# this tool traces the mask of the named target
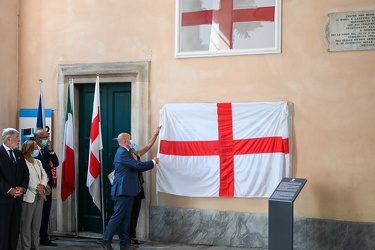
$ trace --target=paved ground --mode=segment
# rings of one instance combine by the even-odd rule
[[[196,249],[207,250],[244,250],[244,248],[240,248],[217,246],[195,245],[189,245],[174,243],[165,243],[157,242],[145,241],[140,245],[136,246],[132,246],[132,250],[158,250],[167,249],[190,250]],[[95,250],[99,250],[103,248],[97,243],[99,239],[88,238],[66,237],[59,237],[59,240],[53,241],[59,245],[57,247],[41,246],[41,249],[48,249],[52,250],[56,249],[79,250],[86,249]],[[115,250],[119,250],[119,241],[115,239],[112,245]]]

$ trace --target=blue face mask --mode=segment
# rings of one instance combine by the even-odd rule
[[[43,147],[49,146],[48,145],[48,139],[42,140],[42,143],[41,143]]]
[[[36,149],[32,152],[31,156],[34,158],[38,156],[39,155],[39,151],[40,150]]]
[[[136,143],[132,140],[130,140],[130,145],[129,145],[131,149],[132,147],[133,151],[133,152],[137,153],[139,149],[137,144],[134,144]]]

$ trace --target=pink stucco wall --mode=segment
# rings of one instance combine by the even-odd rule
[[[98,0],[75,1],[71,0],[20,0],[19,39],[19,89],[18,108],[34,107],[39,94],[38,79],[43,78],[45,85],[45,106],[57,109],[57,68],[59,64],[145,60],[151,61],[151,128],[156,127],[159,119],[158,112],[164,104],[176,102],[228,102],[289,101],[294,104],[293,131],[293,177],[307,178],[308,182],[295,203],[296,216],[353,220],[360,221],[375,221],[375,153],[375,111],[375,51],[328,52],[324,36],[328,13],[375,9],[374,0],[283,1],[282,12],[282,53],[274,54],[178,59],[174,58],[175,5],[173,0],[102,1]],[[209,199],[187,198],[155,193],[155,183],[153,178],[152,203],[160,205],[264,213],[268,212],[268,199],[213,198]],[[16,52],[9,56],[15,64]],[[16,20],[8,16],[15,29]],[[6,28],[8,32],[15,36],[13,28]],[[0,47],[13,43],[1,41]],[[10,75],[9,80],[16,82],[15,75]],[[1,57],[0,64],[7,64]],[[14,103],[10,109],[15,112]],[[13,10],[16,6],[8,7]],[[154,146],[153,153],[157,150]]]
[[[3,128],[10,127],[17,128],[17,119],[18,111],[17,113],[18,87],[18,1],[10,1],[0,1],[0,32],[1,36],[0,43],[0,74],[1,78],[0,83],[0,132]]]

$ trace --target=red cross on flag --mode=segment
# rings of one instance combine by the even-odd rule
[[[290,177],[291,167],[289,153],[289,107],[287,102],[264,102],[260,103],[206,103],[184,104],[166,104],[161,111],[161,119],[162,128],[160,132],[159,151],[159,165],[157,169],[157,190],[161,192],[184,196],[203,197],[216,197],[220,196],[241,197],[269,197],[277,186],[283,177]]]
[[[101,165],[100,152],[103,148],[102,139],[101,129],[100,110],[100,91],[99,74],[96,80],[94,96],[92,118],[90,134],[90,146],[88,164],[88,168],[86,185],[88,188],[94,202],[98,209],[102,211],[101,208],[101,198],[100,191],[101,193],[100,181]]]
[[[194,0],[180,0],[180,52],[213,51],[248,49],[274,49],[277,45],[276,33],[278,28],[274,21],[277,14],[275,6],[278,4],[278,0],[202,0],[198,1]]]

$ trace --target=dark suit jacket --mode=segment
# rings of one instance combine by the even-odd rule
[[[40,152],[38,156],[34,158],[41,160],[42,164],[44,169],[45,170],[48,177],[48,184],[53,188],[55,187],[54,180],[53,182],[52,168],[49,163],[51,161],[54,167],[55,166],[59,166],[59,161],[57,155],[56,157],[56,153],[52,154],[49,153],[48,146],[45,146],[43,150],[43,154]]]
[[[139,188],[138,171],[144,171],[152,169],[154,166],[153,160],[142,162],[136,161],[128,150],[124,147],[120,146],[117,150],[116,154],[114,158],[114,164],[115,174],[113,183],[111,191],[111,195],[118,196],[125,195],[132,196],[136,196],[139,192]]]
[[[27,191],[29,180],[29,171],[27,166],[23,155],[21,151],[17,149],[13,150],[15,157],[16,157],[17,165],[16,169],[14,168],[11,160],[8,153],[2,144],[0,147],[0,204],[13,204],[15,198],[9,194],[7,192],[13,187],[22,187]],[[22,203],[23,198],[22,196],[16,198],[17,203]]]

